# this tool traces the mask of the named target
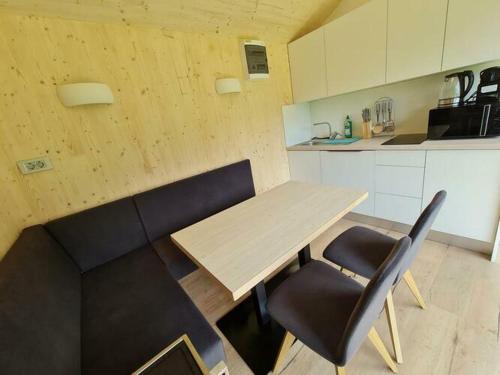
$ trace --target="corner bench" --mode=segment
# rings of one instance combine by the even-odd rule
[[[234,164],[163,186],[158,188],[23,230],[18,239],[0,263],[0,366],[2,374],[129,374],[136,370],[183,334],[187,334],[208,367],[212,368],[225,359],[221,340],[182,288],[177,281],[195,270],[196,266],[171,242],[169,234],[250,198],[255,195],[250,163],[246,160]]]

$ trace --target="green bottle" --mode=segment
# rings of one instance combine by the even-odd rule
[[[345,138],[352,138],[352,132],[353,124],[351,119],[350,116],[347,116],[346,120],[344,122],[344,132]]]

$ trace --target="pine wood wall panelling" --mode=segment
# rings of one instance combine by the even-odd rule
[[[329,23],[336,19],[341,17],[346,14],[366,4],[372,0],[340,0],[334,10],[328,16],[323,19],[323,24]]]
[[[115,24],[102,24],[0,14],[0,183],[0,221],[0,256],[4,253],[23,227],[87,208],[248,157],[252,162],[257,190],[262,191],[289,179],[282,125],[281,106],[292,102],[286,44],[268,44],[271,79],[257,82],[245,81],[243,77],[238,37],[168,32],[159,28],[131,27]],[[89,80],[108,83],[113,90],[116,101],[112,106],[63,107],[56,96],[55,84]],[[47,154],[54,161],[55,170],[21,177],[15,161]],[[243,90],[241,94],[219,96],[214,91],[215,78],[226,76],[241,77]]]
[[[38,16],[60,17],[68,19],[104,22],[116,22],[128,25],[146,24],[164,27],[170,30],[189,32],[205,32],[248,37],[258,37],[268,40],[287,42],[319,27],[325,18],[333,12],[340,0],[309,0],[305,1],[287,0],[128,0],[0,0],[0,10]]]

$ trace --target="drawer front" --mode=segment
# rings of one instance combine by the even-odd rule
[[[416,198],[422,198],[423,194],[424,168],[406,167],[376,166],[376,192],[379,193],[392,194]]]
[[[412,225],[415,223],[419,215],[420,215],[422,200],[417,198],[413,198],[394,195],[377,193],[375,197],[375,216],[384,219],[405,224]]]
[[[425,167],[426,151],[376,151],[376,165],[389,166],[423,167]]]

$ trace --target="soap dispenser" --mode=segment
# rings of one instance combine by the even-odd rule
[[[349,115],[346,118],[345,122],[344,120],[344,134],[345,138],[352,138],[352,132],[353,124],[351,119]]]

